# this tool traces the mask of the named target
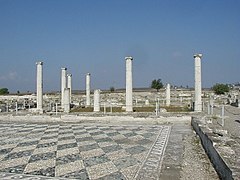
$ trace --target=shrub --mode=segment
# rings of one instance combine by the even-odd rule
[[[215,84],[212,88],[215,93],[215,94],[220,95],[226,93],[224,92],[229,92],[229,86],[226,84]]]

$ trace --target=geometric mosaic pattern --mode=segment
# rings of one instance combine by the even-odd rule
[[[16,123],[10,124],[4,123],[0,123],[0,179],[58,179],[97,179],[101,180],[110,179],[159,179],[158,175],[160,171],[162,158],[168,139],[170,131],[170,126],[132,126],[75,124],[24,124]]]

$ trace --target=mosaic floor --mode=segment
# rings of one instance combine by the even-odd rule
[[[171,128],[170,126],[130,126],[71,124],[12,124],[0,123],[0,179],[84,179],[119,179],[158,179],[163,155],[168,139]]]

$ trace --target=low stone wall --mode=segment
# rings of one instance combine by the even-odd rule
[[[216,138],[215,140],[216,134],[213,133],[213,130],[209,129],[205,123],[201,120],[199,118],[193,117],[192,118],[191,123],[193,128],[195,131],[199,136],[201,140],[201,142],[207,154],[220,178],[225,180],[240,179],[239,173],[239,169],[234,168],[238,166],[236,161],[240,158],[235,156],[237,155],[233,152],[233,150],[230,146],[226,146],[226,142],[229,142],[229,138],[223,138],[223,142]]]
[[[109,115],[107,116],[95,114],[83,115],[60,115],[56,116],[56,115],[52,116],[46,115],[33,115],[30,114],[26,115],[0,115],[0,121],[11,122],[17,122],[46,123],[69,123],[67,122],[76,123],[94,123],[98,122],[101,123],[130,124],[155,124],[155,125],[164,123],[185,122],[189,122],[190,125],[191,117],[189,116],[184,116],[162,117],[149,117],[151,116],[143,117],[135,117],[132,115],[126,115],[118,116],[120,115],[113,116],[115,115]]]

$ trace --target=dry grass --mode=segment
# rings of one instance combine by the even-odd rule
[[[168,113],[169,112],[187,112],[191,111],[186,107],[174,106],[171,106],[167,107],[160,107],[166,109]],[[133,111],[136,112],[155,112],[155,107],[151,106],[153,107],[133,107]],[[76,107],[78,108],[74,108],[71,112],[93,112],[93,107]],[[125,112],[125,110],[124,110],[120,107],[112,107],[112,112]],[[106,112],[111,112],[111,111],[110,107],[106,107]],[[102,106],[100,109],[101,113],[102,111],[103,113],[104,109]]]
[[[93,112],[93,107],[78,107],[73,109],[72,108],[71,112]]]
[[[164,108],[168,111],[166,112],[190,112],[191,111],[187,106],[181,107],[183,106],[171,106],[167,107],[162,107]]]

